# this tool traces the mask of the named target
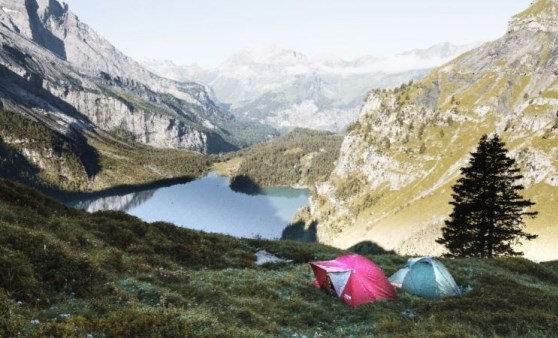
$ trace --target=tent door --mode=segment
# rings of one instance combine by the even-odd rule
[[[347,270],[349,271],[342,271],[328,272],[328,274],[333,285],[335,291],[338,297],[340,297],[344,290],[347,284],[349,279],[352,272],[352,270]]]

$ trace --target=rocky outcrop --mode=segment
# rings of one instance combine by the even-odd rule
[[[364,240],[370,240],[389,250],[393,249],[403,254],[437,254],[443,251],[434,241],[451,210],[451,187],[459,176],[459,169],[465,164],[483,134],[499,132],[523,170],[526,196],[535,202],[539,215],[535,220],[527,220],[527,231],[540,235],[536,241],[525,244],[521,249],[530,259],[541,260],[557,259],[558,228],[554,222],[558,217],[555,202],[558,197],[558,80],[558,32],[553,29],[557,18],[556,1],[538,0],[526,11],[513,18],[508,33],[502,38],[482,46],[433,71],[420,82],[391,91],[373,91],[364,102],[358,122],[352,125],[342,147],[341,155],[329,181],[317,187],[316,192],[311,198],[311,217],[305,221],[317,223],[317,236],[320,241],[342,247],[349,247]]]
[[[509,32],[514,32],[530,30],[532,31],[551,32],[558,32],[558,1],[554,0],[535,0],[532,4],[529,9],[513,17],[509,26]]]

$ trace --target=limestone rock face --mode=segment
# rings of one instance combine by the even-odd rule
[[[555,22],[558,17],[557,1],[538,0],[530,8],[512,19],[509,32],[500,39],[483,45],[434,70],[420,82],[391,91],[374,91],[369,95],[361,109],[358,122],[352,125],[342,147],[341,154],[330,180],[317,188],[311,199],[311,220],[318,223],[317,234],[320,241],[342,247],[349,247],[359,242],[368,240],[403,254],[439,254],[444,251],[434,241],[441,233],[440,229],[450,212],[451,189],[482,135],[497,132],[502,136],[511,154],[518,162],[524,175],[525,196],[535,202],[539,215],[535,220],[527,219],[527,231],[539,235],[538,239],[521,247],[528,258],[539,260],[558,259],[558,234],[556,202],[558,198],[558,32]]]
[[[190,82],[178,82],[156,76],[122,53],[80,20],[69,10],[68,5],[57,0],[0,0],[0,32],[2,47],[0,51],[0,69],[6,76],[0,80],[0,97],[4,106],[38,120],[64,133],[77,132],[82,129],[94,130],[98,128],[108,132],[124,132],[135,140],[155,147],[178,148],[200,152],[213,152],[228,151],[276,135],[272,129],[239,121],[228,112],[215,105],[204,86]],[[238,133],[244,128],[251,128],[256,132],[248,138]]]

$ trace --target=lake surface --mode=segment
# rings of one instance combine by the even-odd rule
[[[98,197],[86,196],[71,201],[66,204],[92,212],[102,210],[121,210],[138,217],[147,222],[162,221],[170,222],[182,227],[232,235],[238,237],[260,237],[270,239],[280,238],[283,230],[287,226],[298,209],[308,204],[308,190],[285,187],[279,187],[263,189],[261,194],[251,195],[232,191],[229,186],[229,180],[213,172],[202,178],[186,183],[125,193],[117,193]]]

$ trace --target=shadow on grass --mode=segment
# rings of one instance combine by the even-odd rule
[[[349,248],[348,251],[359,254],[364,255],[395,255],[396,253],[392,250],[387,250],[382,247],[376,243],[369,241],[363,241]]]
[[[0,140],[0,176],[11,180],[15,180],[29,185],[34,183],[36,175],[38,175],[40,171],[38,167],[30,162],[19,152]]]
[[[308,225],[303,221],[298,221],[298,222],[291,224],[284,229],[282,233],[281,239],[286,240],[292,240],[304,242],[317,242],[317,222],[313,221]]]

